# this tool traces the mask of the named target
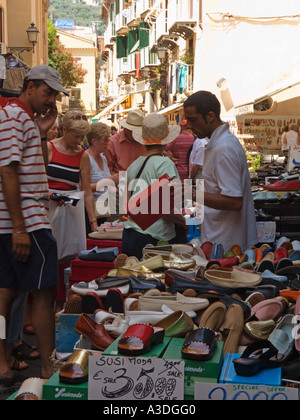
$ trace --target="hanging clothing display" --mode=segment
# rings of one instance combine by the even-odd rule
[[[180,94],[182,94],[184,89],[186,88],[187,84],[187,79],[186,81],[187,75],[187,67],[184,65],[182,65],[180,69],[180,79],[179,90]]]

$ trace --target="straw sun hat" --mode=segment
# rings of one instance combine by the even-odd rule
[[[140,110],[136,109],[129,112],[126,119],[121,121],[120,124],[122,128],[125,128],[132,131],[142,127],[144,116],[143,112]]]
[[[166,145],[170,143],[176,139],[179,135],[181,131],[180,126],[168,126],[167,121],[165,117],[159,114],[154,113],[144,118],[143,127],[134,131],[133,132],[133,136],[136,141],[142,144],[147,146],[162,145]]]

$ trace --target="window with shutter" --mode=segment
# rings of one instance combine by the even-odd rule
[[[139,27],[139,31],[140,49],[142,49],[148,47],[150,44],[150,29],[148,23],[144,22],[140,22]]]
[[[116,39],[116,55],[118,59],[122,58],[126,58],[128,55],[128,47],[127,49],[128,37],[126,36],[117,36]]]
[[[128,54],[130,54],[136,52],[137,49],[137,45],[138,39],[139,34],[137,30],[130,30],[128,33]]]

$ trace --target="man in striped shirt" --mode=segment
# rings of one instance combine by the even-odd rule
[[[50,67],[41,65],[30,70],[25,79],[21,98],[12,99],[0,113],[0,316],[8,320],[12,305],[18,293],[33,292],[32,321],[41,354],[42,377],[51,377],[51,367],[48,359],[54,347],[54,304],[58,280],[57,269],[57,244],[51,233],[51,229],[47,214],[49,203],[49,192],[44,158],[47,144],[47,132],[53,124],[57,116],[56,99],[59,92],[67,93],[61,85],[59,73]],[[0,389],[7,391],[22,381],[21,377],[11,370],[7,358],[5,341],[0,339]]]

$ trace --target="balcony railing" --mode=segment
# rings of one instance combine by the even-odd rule
[[[187,67],[186,82],[186,86],[185,91],[188,92],[194,92],[194,65],[186,65]]]
[[[129,72],[130,65],[128,59],[129,58],[120,58],[122,59],[117,59],[117,69],[118,75],[125,74]]]
[[[150,47],[146,47],[140,51],[140,67],[142,68],[148,66],[157,66],[160,64],[156,53],[152,53]]]
[[[158,15],[156,21],[156,33],[155,38],[157,39],[161,37],[163,35],[167,35],[169,34],[168,30],[167,19],[167,11],[165,10],[161,10]]]
[[[182,22],[193,22],[197,21],[197,12],[196,7],[193,0],[169,0],[168,10],[167,25],[168,31],[175,23]]]
[[[114,22],[109,22],[106,29],[104,36],[104,45],[107,46],[112,45],[113,43],[113,39],[114,39],[116,35],[115,24]]]
[[[115,28],[117,34],[126,33],[128,32],[127,21],[127,16],[124,12],[116,15],[116,19]]]
[[[138,0],[136,6],[136,12],[138,17],[139,17],[145,13],[151,10],[151,9],[154,5],[155,1],[153,0]]]

